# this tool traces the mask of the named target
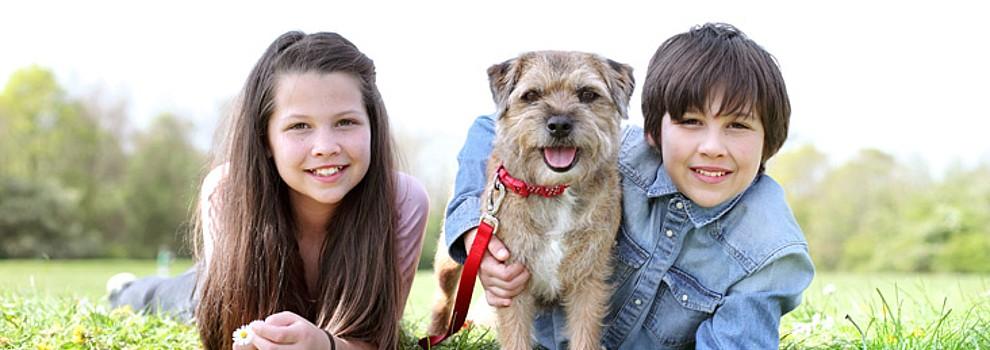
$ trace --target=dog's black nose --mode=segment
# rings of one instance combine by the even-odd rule
[[[563,138],[569,136],[573,125],[571,118],[567,116],[551,116],[547,122],[547,128],[551,135],[556,138]]]

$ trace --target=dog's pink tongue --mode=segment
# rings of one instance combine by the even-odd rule
[[[555,168],[565,168],[571,165],[575,158],[576,152],[576,148],[572,147],[558,147],[554,148],[544,148],[544,155],[546,162]]]

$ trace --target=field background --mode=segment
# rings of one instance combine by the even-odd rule
[[[847,315],[866,332],[867,348],[920,349],[940,346],[944,348],[985,348],[990,341],[985,331],[990,329],[990,276],[959,274],[885,274],[819,273],[806,293],[804,303],[797,309],[784,317],[781,327],[782,347],[795,348],[860,348],[864,343]],[[112,275],[125,271],[144,276],[156,273],[155,261],[146,260],[75,260],[71,261],[8,260],[0,262],[0,299],[4,315],[16,313],[32,314],[33,309],[45,309],[44,304],[69,305],[55,308],[54,314],[65,313],[65,308],[74,309],[73,304],[88,305],[105,305],[105,282]],[[404,315],[407,331],[416,336],[423,335],[435,286],[430,271],[421,271],[417,273]],[[61,332],[64,339],[71,339],[74,327],[59,327],[63,317],[50,315],[48,321],[57,325],[39,332],[38,339]],[[486,321],[482,296],[476,293],[470,318],[483,325]],[[165,324],[144,327],[164,327],[180,333],[188,339],[196,339],[192,328]],[[191,267],[189,260],[181,260],[169,267],[173,276]],[[0,338],[0,348],[15,348],[9,335]],[[66,345],[73,349],[72,342],[67,340]],[[37,348],[43,349],[45,344],[40,342]],[[460,347],[474,348],[470,343]],[[55,341],[51,348],[59,348]]]

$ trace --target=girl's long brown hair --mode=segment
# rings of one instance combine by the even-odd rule
[[[231,120],[215,164],[228,163],[227,175],[213,195],[216,211],[212,218],[199,218],[214,221],[213,250],[209,263],[200,265],[200,299],[195,313],[205,349],[231,349],[231,334],[237,327],[282,311],[291,311],[340,337],[368,342],[390,349],[397,347],[399,312],[399,275],[395,254],[397,211],[395,204],[394,155],[387,114],[375,82],[375,64],[346,39],[336,33],[315,33],[287,32],[271,44],[250,73]],[[322,250],[316,295],[309,295],[296,238],[297,229],[289,199],[289,189],[279,176],[268,148],[266,129],[274,108],[275,83],[280,74],[309,72],[323,73],[342,72],[352,74],[359,82],[371,129],[371,155],[368,173],[340,202],[329,222]],[[200,247],[196,255],[205,256]]]

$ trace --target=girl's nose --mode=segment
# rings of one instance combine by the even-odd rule
[[[341,152],[341,148],[337,138],[330,129],[322,132],[318,132],[315,137],[312,149],[312,155],[316,157],[323,157],[335,155]]]

